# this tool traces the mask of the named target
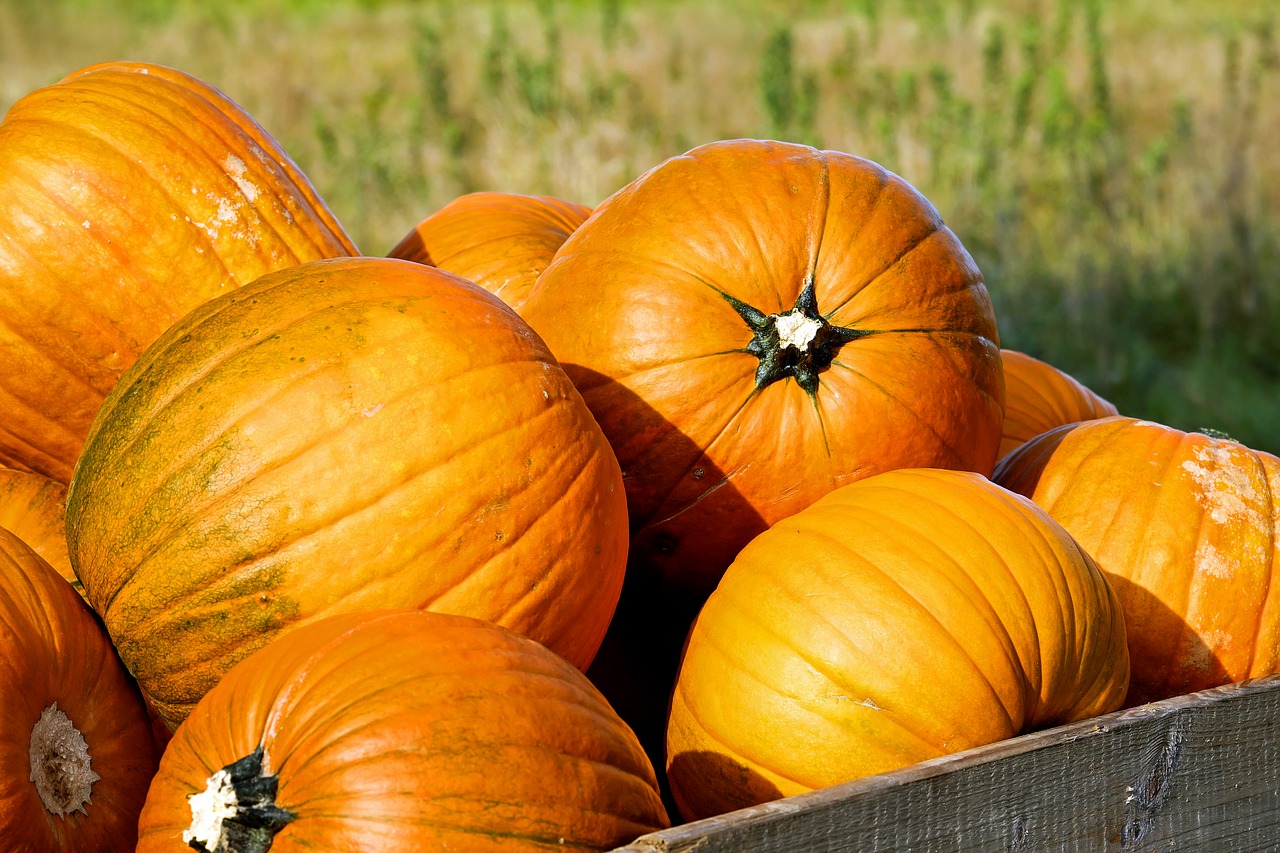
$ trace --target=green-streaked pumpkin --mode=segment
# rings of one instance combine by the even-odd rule
[[[900,469],[844,486],[755,538],[730,566],[698,616],[690,633],[671,703],[666,744],[667,773],[673,797],[685,818],[703,817],[885,771],[1014,736],[1027,730],[1094,716],[1118,708],[1125,695],[1129,671],[1121,604],[1088,554],[1038,506],[974,473],[930,469]]]
[[[605,851],[668,825],[652,765],[627,726],[579,671],[540,645],[493,624],[459,616],[415,610],[333,615],[282,636],[236,667],[206,695],[176,733],[150,789],[140,822],[139,853],[226,849],[249,853],[327,850],[372,853],[399,851]],[[243,830],[255,821],[262,828],[255,839]]]
[[[590,207],[554,197],[494,191],[468,193],[453,200],[415,226],[388,255],[393,257],[429,264],[464,277],[494,293],[518,312],[539,276],[562,244],[592,212]]]
[[[1280,671],[1280,458],[1224,438],[1127,417],[1114,417],[1063,426],[1036,437],[1003,459],[994,475],[996,481],[1036,501],[1087,549],[1107,575],[1125,608],[1132,665],[1131,705],[1181,694]]]
[[[0,123],[0,365],[0,464],[41,473],[66,484],[95,413],[121,374],[165,329],[201,302],[277,269],[309,260],[354,254],[356,249],[305,177],[268,133],[221,91],[179,70],[138,62],[112,62],[87,67],[16,101]]]
[[[795,144],[731,139],[698,147],[655,167],[607,199],[563,244],[520,310],[572,377],[608,437],[624,471],[633,533],[633,565],[705,596],[741,547],[768,525],[798,511],[831,489],[879,472],[906,466],[969,469],[988,475],[996,462],[1003,408],[1003,386],[995,316],[980,271],[931,204],[902,178],[865,159]]]
[[[1005,414],[999,454],[1001,459],[1014,449],[1037,435],[1066,424],[1116,415],[1116,406],[1087,387],[1071,375],[1048,363],[1019,351],[1005,349],[1001,351],[1005,380]]]
[[[82,599],[48,563],[10,531],[0,529],[0,850],[22,853],[123,853],[134,850],[139,814],[159,757],[142,698],[115,652],[105,631]]]
[[[584,669],[595,654],[619,596],[627,550],[626,502],[617,461],[578,393],[537,335],[497,297],[452,274],[401,259],[355,258],[313,262],[274,273],[198,307],[151,346],[107,398],[91,432],[68,492],[67,531],[71,563],[130,669],[163,716],[174,725],[233,663],[294,625],[331,613],[390,607],[428,608],[489,619],[529,635]]]

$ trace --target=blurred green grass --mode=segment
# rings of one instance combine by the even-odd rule
[[[418,221],[461,193],[485,189],[551,194],[593,205],[647,168],[705,141],[743,136],[789,139],[866,156],[899,173],[931,199],[978,261],[996,303],[1003,345],[1046,359],[1081,379],[1129,414],[1189,429],[1216,428],[1255,448],[1280,453],[1280,121],[1279,0],[1222,0],[1218,2],[875,0],[651,0],[457,0],[336,0],[169,0],[0,0],[0,110],[27,92],[97,60],[140,59],[179,67],[221,88],[258,118],[301,166],[365,252],[383,255]]]

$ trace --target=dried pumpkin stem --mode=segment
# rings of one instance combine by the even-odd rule
[[[90,805],[93,786],[101,777],[93,771],[86,741],[67,715],[54,703],[45,708],[32,730],[29,745],[30,777],[45,808],[52,814],[62,817],[77,811],[87,815],[85,806]]]
[[[209,777],[204,792],[188,796],[193,822],[183,833],[183,841],[194,849],[203,853],[264,853],[269,850],[276,833],[295,818],[294,814],[277,806],[275,800],[278,784],[277,776],[263,774],[264,748],[260,744],[254,752],[226,766]]]

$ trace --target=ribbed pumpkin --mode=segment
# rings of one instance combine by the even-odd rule
[[[141,815],[139,853],[189,850],[288,853],[292,851],[480,851],[605,850],[668,825],[652,766],[632,733],[579,671],[535,642],[481,620],[438,613],[413,611],[348,614],[323,619],[287,634],[233,669],[198,705],[167,749]]]
[[[1005,380],[1005,416],[999,454],[1001,458],[1023,443],[1042,433],[1066,424],[1118,415],[1116,406],[1087,387],[1069,374],[1048,363],[1018,351],[1003,349],[1001,353]]]
[[[788,143],[729,139],[699,147],[655,167],[607,199],[559,250],[522,307],[522,314],[546,341],[582,393],[617,453],[626,480],[636,564],[679,585],[707,593],[741,547],[762,530],[838,486],[886,470],[907,466],[967,469],[990,474],[1002,432],[1003,387],[995,317],[980,271],[930,203],[901,178],[862,158]]]
[[[274,273],[197,308],[152,345],[108,397],[91,432],[68,493],[67,532],[71,563],[130,669],[166,720],[175,725],[231,665],[287,628],[329,613],[388,607],[421,607],[490,619],[530,636],[584,669],[595,654],[619,596],[627,549],[626,506],[618,463],[578,393],[537,336],[499,298],[456,276],[419,264],[381,257],[316,261]]]
[[[65,532],[65,514],[66,486],[41,475],[0,467],[0,526],[12,532],[51,566],[81,594],[82,588],[72,569],[67,551]]]
[[[1105,571],[1124,605],[1132,665],[1131,705],[1280,671],[1280,459],[1227,439],[1130,418],[1114,417],[1059,427],[1032,440],[1003,459],[994,476],[1002,484],[1035,500],[1073,535]]]
[[[67,853],[132,851],[137,838],[137,820],[158,759],[142,699],[88,606],[43,559],[8,530],[0,529],[0,716],[0,850],[15,853]]]
[[[87,67],[14,103],[0,126],[0,325],[0,462],[67,482],[95,412],[124,369],[170,325],[202,301],[277,269],[314,259],[353,254],[356,249],[298,168],[255,121],[217,89],[177,70],[144,63],[116,62]]]
[[[518,312],[538,277],[564,242],[591,213],[591,208],[554,197],[492,191],[470,193],[456,198],[418,224],[389,254],[394,257],[432,265],[468,279],[496,294]]]
[[[667,773],[673,797],[685,818],[703,817],[889,770],[1016,735],[1022,731],[1092,716],[1119,707],[1129,680],[1124,625],[1118,600],[1089,556],[1041,508],[973,473],[903,468],[844,486],[757,537],[738,556],[702,609],[690,633],[671,703],[667,740]]]

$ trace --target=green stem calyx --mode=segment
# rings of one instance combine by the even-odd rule
[[[841,346],[870,332],[832,325],[818,311],[813,278],[809,277],[792,310],[768,315],[727,294],[721,293],[753,332],[753,337],[745,350],[759,358],[755,381],[756,388],[760,389],[782,378],[793,377],[801,388],[811,396],[817,393],[820,372],[831,364]]]
[[[275,802],[278,783],[277,776],[263,774],[264,748],[260,744],[254,752],[226,766],[208,778],[205,791],[188,796],[192,817],[191,826],[183,832],[183,841],[192,848],[203,853],[266,853],[276,833],[295,818],[294,814],[278,807]]]

